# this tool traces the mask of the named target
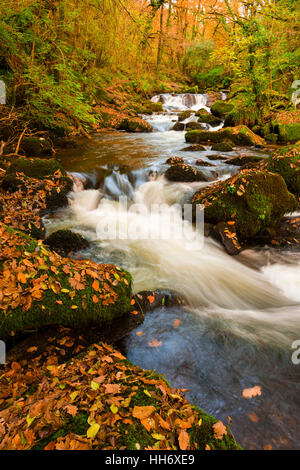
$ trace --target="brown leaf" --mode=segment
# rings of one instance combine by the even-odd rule
[[[214,437],[217,439],[223,439],[223,436],[228,434],[227,433],[226,426],[221,422],[223,421],[219,421],[213,425],[214,433]]]
[[[116,394],[121,393],[121,386],[119,384],[115,384],[109,383],[104,385],[105,389],[105,392],[108,394]]]
[[[185,430],[181,430],[179,434],[179,439],[178,437],[179,445],[179,446],[181,450],[185,450],[189,447],[190,443],[190,439],[189,435]]]
[[[154,339],[150,342],[148,342],[149,346],[152,347],[158,347],[162,345],[162,342],[155,339]]]
[[[132,416],[141,420],[150,417],[153,412],[155,411],[155,407],[153,406],[134,406],[132,413]]]
[[[261,394],[261,386],[255,386],[252,388],[244,389],[242,393],[242,396],[245,398],[251,398],[256,396],[260,396]]]

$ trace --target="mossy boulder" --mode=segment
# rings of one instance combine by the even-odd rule
[[[230,140],[226,140],[224,141],[219,143],[215,143],[213,144],[211,149],[215,151],[228,152],[232,151],[234,147],[234,146],[233,142],[229,141]]]
[[[184,163],[183,157],[178,157],[174,156],[176,157],[171,157],[166,160],[166,164],[173,165],[173,164]]]
[[[131,290],[131,277],[129,273],[112,265],[98,265],[89,261],[78,261],[61,258],[57,253],[51,251],[39,242],[21,232],[9,228],[1,223],[0,228],[0,235],[1,252],[3,263],[0,277],[2,295],[0,301],[0,338],[5,340],[13,334],[22,333],[26,330],[37,330],[46,326],[59,324],[64,326],[77,327],[83,327],[93,324],[100,324],[125,315],[130,310]]]
[[[191,146],[186,147],[182,149],[180,150],[182,151],[206,151],[206,148],[204,146],[200,145],[193,145]]]
[[[211,107],[211,113],[215,116],[220,118],[224,118],[227,114],[233,110],[234,106],[231,104],[224,101],[218,100],[213,103]]]
[[[139,112],[142,114],[148,114],[159,113],[163,112],[163,103],[161,102],[156,102],[148,101],[140,108]]]
[[[175,389],[160,375],[152,371],[142,369],[128,361],[120,352],[108,344],[100,342],[94,342],[93,346],[79,355],[75,354],[68,360],[60,355],[61,351],[70,349],[70,338],[67,331],[58,346],[53,345],[53,340],[46,338],[45,344],[34,343],[33,351],[28,353],[26,349],[27,360],[12,351],[0,376],[0,422],[6,422],[6,426],[0,426],[0,450],[101,450],[105,451],[138,450],[168,451],[215,450],[240,450],[229,427],[187,401],[182,390]],[[83,350],[80,338],[76,341],[79,352]]]
[[[248,127],[242,125],[230,128],[224,128],[217,131],[208,131],[194,130],[190,131],[185,134],[185,138],[186,142],[191,143],[195,143],[199,144],[212,142],[217,143],[223,142],[224,140],[228,140],[232,141],[235,145],[242,146],[264,146],[265,142],[263,138],[253,133]]]
[[[192,130],[195,129],[201,129],[205,128],[205,125],[201,123],[192,121],[190,122],[189,122],[185,125],[186,129]]]
[[[44,244],[48,246],[52,250],[58,253],[62,256],[69,254],[70,252],[74,253],[78,251],[86,248],[89,246],[89,242],[85,238],[79,234],[65,229],[54,232],[50,235],[44,240]]]
[[[177,121],[179,122],[176,122],[172,128],[172,130],[177,131],[181,131],[185,130],[185,124],[181,122]]]
[[[260,162],[265,160],[264,157],[249,155],[238,155],[240,156],[230,158],[225,161],[226,165],[227,164],[238,166],[242,166],[255,164],[259,164]]]
[[[220,222],[226,222],[230,221],[234,222],[233,229],[240,239],[247,240],[264,231],[277,225],[284,214],[292,212],[296,209],[297,205],[295,198],[288,190],[283,178],[279,175],[265,171],[253,170],[243,170],[238,174],[224,181],[219,182],[198,192],[194,195],[192,200],[193,204],[203,204],[205,213],[205,221],[216,225]]]
[[[189,118],[194,112],[191,110],[187,110],[182,112],[178,115],[178,121],[181,122]]]
[[[267,169],[272,172],[278,173],[282,176],[286,183],[289,190],[298,196],[300,196],[300,142],[298,144],[278,149],[268,158],[267,163]]]
[[[276,121],[272,123],[273,130],[274,128],[274,133],[278,135],[278,138],[279,142],[284,143],[292,143],[297,142],[300,138],[300,122],[294,123],[277,123]]]
[[[119,126],[118,127],[119,130],[124,130],[128,132],[135,132],[139,133],[146,132],[152,132],[152,126],[146,121],[141,118],[137,118],[133,117],[134,118],[129,118],[123,119]]]
[[[183,182],[206,181],[209,179],[204,175],[204,173],[197,169],[191,166],[184,163],[178,163],[173,165],[166,171],[164,175],[166,179],[170,181]]]
[[[32,136],[34,137],[23,137],[23,138],[21,142],[21,150],[29,157],[36,157],[47,156],[52,154],[52,146],[50,140],[47,139],[42,137],[36,137]]]
[[[43,179],[53,175],[59,171],[63,176],[67,175],[61,164],[57,160],[53,159],[41,159],[37,158],[33,159],[29,158],[19,158],[13,162],[7,170],[7,174],[11,174],[22,173],[29,177],[40,179]]]
[[[211,114],[205,110],[201,110],[196,113],[196,116],[198,116],[198,122],[201,123],[206,123],[212,126],[217,126],[221,124],[222,123],[222,119],[215,116]]]
[[[22,190],[26,189],[25,188],[23,181],[12,174],[9,174],[4,177],[2,181],[1,186],[4,191],[7,191],[12,193],[17,191],[21,189]]]

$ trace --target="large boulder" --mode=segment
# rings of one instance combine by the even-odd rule
[[[132,118],[124,118],[118,127],[119,130],[124,130],[128,132],[152,132],[152,126],[146,121],[141,118],[134,117]]]
[[[275,121],[272,124],[272,126],[274,131],[278,136],[278,138],[279,142],[284,143],[292,143],[297,142],[300,138],[300,122],[292,123],[283,123]]]
[[[300,196],[300,141],[298,144],[291,146],[281,148],[274,152],[268,159],[266,163],[267,169],[272,172],[278,173],[282,176],[286,183],[289,190],[298,196]]]
[[[246,126],[240,125],[240,126],[224,128],[217,131],[206,131],[196,130],[190,131],[185,134],[185,138],[186,142],[191,143],[195,143],[200,144],[213,142],[214,143],[219,143],[228,140],[232,141],[235,145],[242,146],[265,146],[265,140],[253,132]]]
[[[44,240],[44,244],[48,246],[49,248],[62,256],[66,256],[70,253],[74,253],[80,250],[82,250],[88,247],[89,243],[84,237],[79,234],[66,229],[62,229],[54,232],[50,235]]]
[[[21,333],[27,330],[36,330],[49,325],[59,325],[75,327],[82,327],[94,324],[100,324],[124,315],[130,310],[131,292],[131,277],[129,273],[112,265],[98,265],[90,261],[77,261],[63,258],[22,232],[16,231],[0,223],[0,246],[2,262],[2,268],[0,276],[1,287],[0,308],[0,338],[4,340],[17,333]]]
[[[26,176],[39,179],[43,179],[53,175],[59,171],[65,177],[66,173],[62,166],[57,160],[53,159],[41,159],[37,158],[33,159],[29,158],[19,158],[13,162],[7,170],[7,174],[11,174],[22,173]]]
[[[232,104],[228,103],[225,101],[220,100],[214,102],[211,107],[211,113],[215,116],[220,118],[224,118],[229,112],[233,110],[234,106]]]
[[[264,231],[277,225],[284,214],[292,212],[296,209],[297,205],[295,198],[288,190],[284,181],[280,175],[258,170],[245,170],[224,181],[219,182],[195,193],[192,200],[192,204],[203,204],[205,213],[205,221],[216,225],[220,222],[232,222],[232,236],[237,234],[240,239],[247,240]]]
[[[32,157],[36,157],[47,156],[52,154],[52,146],[50,140],[43,137],[29,136],[27,137],[23,137],[20,148],[27,156]]]
[[[203,172],[191,166],[184,163],[178,163],[172,165],[164,174],[165,178],[169,180],[169,181],[184,182],[207,181],[208,179]]]

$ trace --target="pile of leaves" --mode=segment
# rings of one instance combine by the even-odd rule
[[[13,450],[39,449],[52,450],[111,450],[168,449],[172,450],[207,449],[238,449],[229,427],[188,403],[184,397],[183,391],[171,388],[162,377],[150,371],[143,370],[131,364],[121,353],[104,343],[95,344],[84,354],[79,354],[82,346],[78,343],[73,352],[80,355],[67,362],[61,362],[60,350],[68,349],[74,343],[67,335],[60,340],[60,347],[51,346],[51,337],[46,348],[32,347],[27,350],[32,356],[29,361],[23,358],[11,360],[0,371],[0,449]]]
[[[73,325],[73,326],[99,322],[123,315],[130,310],[131,288],[131,278],[128,273],[115,266],[105,264],[99,265],[88,260],[71,260],[63,257],[43,246],[42,241],[37,241],[0,223],[0,260],[2,267],[0,278],[0,308],[1,312],[0,335],[3,339],[8,335],[14,335],[16,331],[22,331],[26,328],[37,328],[51,324]]]

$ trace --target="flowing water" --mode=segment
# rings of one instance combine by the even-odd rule
[[[231,257],[213,240],[191,242],[192,227],[187,223],[184,239],[150,239],[103,240],[98,234],[112,221],[117,226],[124,222],[148,230],[159,229],[161,233],[167,233],[170,211],[177,221],[181,218],[181,206],[194,191],[209,183],[171,183],[166,181],[163,174],[168,167],[165,162],[171,156],[183,156],[187,163],[194,164],[198,157],[216,166],[201,168],[212,181],[230,176],[237,168],[225,164],[221,157],[243,154],[258,154],[258,150],[240,148],[226,154],[219,154],[220,160],[209,161],[209,156],[216,153],[207,146],[205,152],[184,151],[188,146],[184,140],[184,132],[170,131],[181,110],[207,108],[205,95],[157,95],[152,101],[163,101],[165,113],[147,117],[155,132],[147,134],[131,134],[119,132],[104,133],[96,136],[90,141],[79,140],[79,148],[61,150],[57,155],[66,169],[78,178],[68,207],[59,211],[45,222],[48,232],[63,228],[70,228],[86,236],[91,242],[90,248],[82,254],[100,262],[113,262],[129,270],[133,276],[135,293],[144,290],[166,289],[177,292],[185,299],[187,307],[160,308],[146,315],[144,323],[137,329],[144,334],[138,336],[134,330],[124,341],[125,353],[130,360],[144,368],[155,369],[166,376],[174,386],[188,389],[187,398],[226,423],[228,415],[233,419],[232,429],[239,443],[246,448],[299,448],[300,366],[292,363],[292,343],[300,338],[300,254],[271,249],[247,250],[239,257]],[[163,204],[164,210],[147,216],[142,213],[129,213],[119,201],[119,196],[127,196],[129,204],[142,203],[149,208],[154,204]],[[257,385],[261,386],[261,395],[251,399],[242,398],[242,390]],[[163,344],[155,349],[147,344],[155,339]],[[193,113],[188,120],[197,120]]]

